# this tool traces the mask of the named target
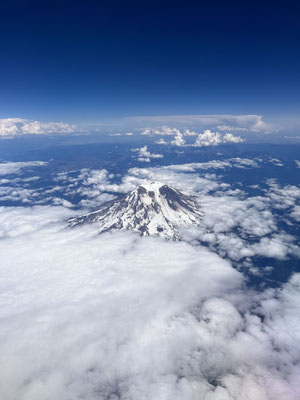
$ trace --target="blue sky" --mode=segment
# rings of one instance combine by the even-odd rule
[[[121,120],[125,117],[144,116],[198,114],[228,114],[233,115],[248,114],[263,115],[267,120],[287,123],[291,120],[294,127],[299,123],[300,87],[300,31],[299,24],[300,8],[297,2],[284,2],[280,6],[266,2],[216,2],[210,5],[198,2],[172,3],[115,2],[111,5],[96,1],[48,2],[16,1],[10,3],[4,2],[0,5],[1,21],[0,118],[21,118],[44,121],[58,121],[86,125],[94,125]]]

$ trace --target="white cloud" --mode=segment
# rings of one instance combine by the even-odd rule
[[[279,209],[286,209],[295,205],[296,201],[300,199],[300,187],[293,185],[288,185],[281,187],[273,178],[267,181],[269,188],[264,190],[272,202],[272,207]]]
[[[190,231],[185,237],[189,242],[200,241],[208,244],[214,251],[233,260],[238,260],[245,257],[252,257],[256,255],[283,258],[291,254],[298,254],[293,240],[287,235],[274,236],[278,229],[275,218],[271,212],[272,208],[287,209],[286,218],[297,220],[298,215],[296,203],[300,196],[299,188],[292,186],[281,187],[273,180],[268,181],[269,187],[264,197],[246,197],[242,191],[237,189],[232,190],[230,185],[224,183],[214,174],[201,173],[201,171],[216,170],[234,168],[257,168],[261,165],[258,161],[244,158],[233,158],[225,160],[217,160],[201,163],[193,163],[150,168],[133,168],[117,183],[113,183],[114,176],[104,169],[100,170],[84,169],[77,171],[62,172],[53,177],[53,183],[47,189],[37,186],[33,189],[25,187],[25,180],[32,179],[18,177],[17,181],[11,186],[9,180],[1,182],[0,193],[1,201],[15,201],[29,204],[45,204],[64,205],[68,207],[73,207],[72,198],[80,196],[79,205],[85,208],[93,208],[116,197],[111,193],[126,193],[146,181],[160,181],[188,192],[199,194],[204,214],[201,227],[194,231]],[[247,242],[251,235],[252,246]],[[282,250],[276,252],[275,247]],[[15,165],[20,168],[24,165]],[[260,240],[265,237],[264,241]]]
[[[218,125],[217,128],[218,130],[225,131],[230,131],[228,130],[235,131],[247,131],[247,128],[236,127],[225,125]]]
[[[154,143],[158,144],[163,145],[169,144],[162,138],[158,140]]]
[[[300,205],[296,205],[295,207],[294,205],[293,211],[291,213],[291,217],[295,219],[296,221],[300,222]]]
[[[171,165],[163,167],[161,168],[168,169],[175,171],[190,172],[195,172],[198,170],[221,169],[232,168],[258,168],[259,164],[255,160],[244,158],[233,158],[225,160],[212,160],[207,162],[193,163],[180,164],[176,165]]]
[[[212,146],[224,143],[239,143],[245,141],[241,137],[228,133],[222,135],[217,132],[212,132],[207,129],[203,131],[203,133],[198,134],[197,132],[186,129],[181,132],[179,129],[163,126],[160,128],[147,128],[143,130],[141,134],[149,136],[157,135],[166,136],[173,136],[173,140],[169,143],[172,145],[181,147],[188,146],[192,146],[192,144],[187,144],[184,136],[188,137],[193,136],[198,136],[195,141],[194,146],[200,147],[205,146]],[[164,144],[168,143],[163,139],[158,140],[160,141],[156,141],[157,144]]]
[[[183,232],[185,240],[194,243],[198,241],[206,243],[215,251],[223,257],[227,257],[233,260],[239,260],[246,257],[262,256],[283,259],[290,255],[300,256],[294,238],[278,230],[276,218],[271,209],[286,203],[286,207],[294,207],[299,194],[299,189],[295,187],[286,187],[280,188],[273,183],[272,189],[267,192],[265,197],[247,197],[240,189],[232,190],[230,185],[220,182],[214,174],[198,175],[197,171],[213,169],[238,168],[258,168],[259,164],[255,160],[238,158],[234,158],[222,161],[217,160],[205,163],[195,163],[147,168],[131,168],[120,184],[120,190],[127,192],[145,181],[159,181],[200,196],[202,210],[204,215],[201,226],[187,232]],[[292,208],[290,217],[297,219],[297,210]]]
[[[232,135],[231,133],[226,133],[223,137],[223,143],[239,143],[244,142],[244,139],[240,138],[242,137]]]
[[[184,138],[183,139],[183,134],[179,132],[178,132],[174,138],[171,142],[172,145],[179,146],[185,146],[186,144],[186,142]]]
[[[222,135],[218,132],[212,132],[208,129],[203,131],[203,133],[199,134],[195,141],[194,146],[198,147],[209,146],[215,146],[219,144],[228,143],[239,143],[245,141],[240,137],[235,136],[230,133],[226,133],[225,135]]]
[[[274,131],[274,127],[270,124],[263,121],[263,116],[259,115],[168,115],[164,116],[153,116],[131,117],[127,119],[138,122],[149,123],[174,124],[199,126],[204,128],[209,127],[216,128],[220,130],[245,131],[267,133]]]
[[[9,400],[18,398],[26,400],[73,398],[138,400],[164,398],[177,400],[197,398],[239,400],[298,400],[300,392],[299,382],[300,334],[300,275],[294,275],[282,289],[271,289],[258,293],[243,288],[244,277],[218,256],[200,247],[195,248],[186,243],[167,242],[156,238],[142,238],[128,232],[99,235],[92,226],[69,230],[61,221],[71,213],[61,207],[37,207],[32,209],[14,208],[0,210],[0,231],[5,239],[0,241],[1,254],[6,254],[1,267],[0,357],[6,361],[0,377],[0,397]]]
[[[268,199],[248,198],[243,200],[233,196],[224,195],[219,197],[207,196],[201,196],[202,209],[204,216],[200,227],[188,230],[182,231],[184,239],[194,244],[198,241],[206,243],[212,250],[216,251],[222,256],[236,261],[246,257],[249,259],[255,256],[260,256],[272,258],[283,259],[290,255],[300,257],[300,252],[295,243],[295,238],[285,233],[279,231],[275,217],[269,208]]]
[[[80,181],[80,185],[87,183],[90,175],[99,174],[99,181],[97,184],[97,188],[102,191],[126,193],[132,190],[137,186],[141,184],[145,181],[158,181],[178,188],[184,191],[204,194],[214,190],[222,190],[229,189],[230,185],[220,182],[215,174],[199,174],[200,170],[239,168],[245,169],[248,168],[259,168],[259,164],[254,160],[243,158],[233,158],[226,160],[216,160],[200,163],[190,163],[186,164],[162,166],[145,168],[133,168],[129,169],[127,174],[122,179],[120,184],[111,184],[108,178],[108,172],[105,170],[85,170],[86,177],[84,181]],[[89,186],[88,190],[90,193],[91,189]]]
[[[152,133],[150,128],[145,128],[141,131],[141,135],[148,136],[150,136]]]
[[[197,132],[189,130],[190,129],[185,129],[184,131],[184,135],[187,136],[197,136],[198,134]]]
[[[200,146],[198,147],[205,146],[213,146],[222,143],[222,138],[220,133],[216,132],[212,132],[209,130],[205,130],[203,133],[199,134],[194,143],[194,146]]]
[[[37,161],[31,161],[27,162],[5,162],[0,163],[0,175],[15,174],[19,172],[22,168],[26,168],[43,166],[47,164],[47,162]]]
[[[146,128],[142,129],[141,134],[141,135],[148,136],[158,135],[163,136],[175,136],[181,132],[179,130],[175,128],[171,128],[167,126],[160,126],[162,127],[152,128]]]
[[[273,159],[269,159],[268,162],[271,163],[276,166],[280,166],[281,167],[285,165],[281,162],[282,161],[276,158],[271,158]]]
[[[37,134],[58,133],[72,133],[76,130],[76,126],[60,122],[54,122],[44,123],[37,121],[33,121],[29,122],[26,122],[22,127],[22,133],[33,134]]]
[[[148,150],[147,145],[144,146],[136,149],[132,149],[133,152],[138,152],[138,161],[145,162],[150,162],[151,157],[152,158],[156,159],[165,157],[161,154],[150,153]]]
[[[77,129],[76,125],[72,125],[60,122],[48,122],[32,121],[24,119],[18,118],[7,118],[5,119],[0,119],[0,136],[7,137],[11,137],[24,135],[29,134],[42,134],[65,133],[74,133]]]
[[[252,249],[256,255],[272,258],[284,259],[290,254],[292,254],[300,256],[300,250],[295,246],[293,237],[284,233],[279,234],[275,234],[270,237],[263,237],[259,243],[253,244]]]
[[[171,128],[166,126],[162,126],[161,128],[152,129],[151,132],[156,135],[165,135],[170,136],[174,135],[175,136],[181,132],[179,130],[175,128]]]
[[[43,167],[48,164],[45,162],[35,161],[33,162],[0,163],[0,175],[18,174],[18,177],[11,177],[0,179],[0,201],[19,202],[33,205],[46,204],[63,205],[66,207],[75,207],[70,201],[74,196],[81,197],[79,204],[83,207],[94,207],[106,201],[114,198],[114,196],[103,191],[107,190],[113,192],[121,190],[118,185],[112,184],[111,180],[115,176],[104,169],[102,170],[84,169],[58,173],[53,176],[50,175],[50,179],[45,186],[45,182],[37,183],[33,187],[29,184],[33,181],[37,182],[41,178],[38,176],[28,176],[29,173],[39,174],[39,167]],[[30,170],[34,167],[33,171]]]
[[[219,125],[216,127],[220,130],[226,131],[230,130],[235,131],[247,131],[256,132],[269,133],[275,129],[270,124],[263,122],[263,116],[255,115],[243,115],[241,116],[234,116],[226,118],[229,123],[233,123],[230,126],[226,125]]]
[[[210,176],[209,178],[208,178],[194,174],[187,174],[181,171],[177,171],[170,166],[166,166],[164,167],[140,168],[131,168],[126,176],[124,177],[120,186],[128,191],[133,189],[145,181],[156,181],[176,187],[184,191],[192,193],[200,192],[207,193],[212,190],[215,190],[220,187],[218,182]]]
[[[7,118],[5,119],[0,119],[0,136],[12,136],[18,133],[19,129],[19,126],[23,124],[24,122],[24,120],[19,118]]]
[[[117,232],[100,236],[93,225],[69,230],[63,221],[71,215],[71,204],[55,195],[52,202],[58,206],[0,207],[0,251],[3,255],[1,265],[0,358],[5,360],[5,367],[0,375],[0,397],[7,400],[66,399],[119,399],[123,400],[158,399],[191,400],[199,397],[214,400],[298,400],[300,395],[299,377],[300,369],[300,274],[296,274],[281,288],[256,292],[245,287],[243,275],[231,267],[230,263],[199,245],[199,240],[209,245],[215,252],[236,262],[242,271],[245,265],[256,275],[267,272],[249,261],[253,255],[281,259],[296,252],[295,238],[279,231],[272,207],[282,208],[297,220],[299,213],[296,202],[300,197],[300,188],[290,185],[282,186],[270,179],[264,196],[250,197],[222,182],[210,169],[222,170],[230,168],[258,168],[261,161],[244,158],[231,159],[151,168],[131,168],[119,183],[113,183],[114,176],[106,170],[86,169],[57,173],[53,179],[54,186],[39,193],[46,198],[58,190],[83,196],[81,206],[89,207],[114,198],[109,192],[127,192],[145,180],[157,180],[201,196],[201,206],[204,213],[201,227],[185,232],[186,242],[171,243],[155,238],[142,238],[129,232]],[[44,166],[43,162],[2,164],[4,174],[19,173],[21,168]],[[36,194],[27,190],[20,174],[11,190],[30,199]],[[145,156],[149,153],[147,148],[136,149]],[[267,271],[273,268],[271,260]]]

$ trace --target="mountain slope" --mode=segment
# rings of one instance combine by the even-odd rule
[[[184,193],[167,185],[162,185],[158,183],[148,183],[140,186],[131,192],[115,200],[105,203],[96,211],[77,217],[70,218],[68,222],[71,227],[88,223],[98,223],[100,233],[114,229],[138,231],[142,236],[149,235],[157,235],[169,239],[177,240],[180,239],[179,230],[179,226],[199,225],[202,215],[199,203],[196,197]]]

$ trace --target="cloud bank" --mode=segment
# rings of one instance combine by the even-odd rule
[[[72,125],[61,122],[48,122],[32,121],[24,119],[18,118],[8,118],[4,119],[0,119],[0,137],[9,137],[20,136],[30,134],[42,135],[43,134],[68,133],[74,133],[77,129],[76,125]]]
[[[142,130],[141,135],[148,136],[160,135],[161,136],[173,136],[173,141],[172,139],[169,143],[162,138],[157,141],[156,140],[156,144],[170,144],[174,146],[183,147],[198,147],[215,146],[220,144],[229,143],[240,143],[245,141],[239,136],[235,136],[231,133],[221,134],[218,132],[213,132],[208,129],[204,130],[203,132],[198,134],[197,132],[186,129],[182,131],[176,128],[170,128],[166,126],[162,126],[161,128],[146,128]],[[186,143],[186,137],[191,137],[194,136],[198,136],[193,143]]]
[[[210,127],[216,128],[223,131],[245,131],[261,133],[269,133],[274,130],[272,125],[263,121],[263,116],[259,115],[169,115],[165,116],[148,116],[132,117],[127,119],[133,121],[147,123],[170,124],[190,125],[195,126],[200,126],[205,128]]]

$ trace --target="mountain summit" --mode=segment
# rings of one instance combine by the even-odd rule
[[[68,223],[72,227],[82,224],[91,223],[96,223],[99,227],[100,233],[113,229],[138,231],[142,236],[151,235],[156,235],[167,239],[180,240],[179,229],[180,226],[199,225],[202,214],[197,197],[189,195],[167,185],[163,185],[156,182],[141,185],[131,192],[117,199],[105,203],[97,210],[81,216],[68,219]]]

